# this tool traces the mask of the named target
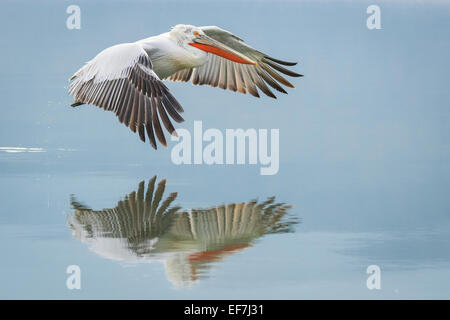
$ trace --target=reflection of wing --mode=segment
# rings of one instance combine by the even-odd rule
[[[145,142],[145,131],[146,131],[151,144],[156,149],[155,135],[162,144],[167,145],[161,126],[160,119],[170,134],[176,134],[168,114],[177,122],[182,122],[183,120],[179,113],[184,112],[182,108],[153,70],[152,62],[142,47],[136,43],[127,43],[109,47],[100,53],[72,76],[69,93],[75,98],[75,102],[72,106],[84,104],[92,104],[104,109],[113,111],[119,119],[119,121],[127,126],[134,132],[138,131],[141,140]]]
[[[185,212],[181,213],[173,225],[170,230],[170,235],[177,238],[179,241],[186,240],[196,240],[213,247],[219,244],[239,242],[248,242],[262,235],[269,233],[290,232],[289,227],[292,221],[285,222],[279,221],[284,217],[291,206],[280,203],[274,203],[274,197],[270,197],[267,201],[260,203],[256,201],[252,201],[245,203],[233,203],[219,206],[207,209],[194,209],[189,212]]]
[[[149,250],[142,245],[150,240],[159,237],[168,230],[176,212],[180,208],[176,207],[169,208],[171,204],[175,199],[178,194],[172,193],[161,203],[166,181],[162,180],[158,185],[154,193],[156,176],[149,181],[146,193],[145,190],[144,180],[140,183],[137,193],[133,191],[121,201],[120,200],[115,208],[96,211],[87,208],[72,199],[72,207],[76,210],[70,220],[72,228],[79,230],[80,228],[86,232],[86,237],[91,238],[117,238],[126,239],[128,249],[134,251],[137,255],[141,255]]]
[[[168,238],[177,243],[177,247],[181,249],[193,242],[197,244],[199,251],[191,254],[186,258],[190,261],[192,275],[195,279],[203,277],[204,271],[209,268],[210,263],[219,261],[226,256],[249,247],[254,240],[266,234],[274,233],[293,232],[292,226],[298,222],[294,216],[286,216],[291,206],[281,203],[275,203],[275,198],[271,197],[267,201],[260,203],[253,201],[245,203],[233,203],[206,209],[197,209],[180,213],[169,231],[154,248],[158,249]]]
[[[279,72],[292,77],[298,77],[303,75],[296,73],[281,66],[281,65],[292,66],[297,63],[278,60],[260,52],[244,43],[242,39],[239,38],[227,31],[214,26],[201,27],[205,34],[214,39],[243,54],[259,64],[258,65],[242,64],[234,62],[213,54],[208,54],[208,61],[200,67],[184,69],[170,76],[168,80],[185,82],[191,80],[193,84],[200,85],[207,85],[244,93],[248,92],[255,97],[259,97],[257,87],[269,97],[276,98],[272,91],[267,87],[267,84],[276,90],[283,93],[287,93],[280,85],[280,83],[290,88],[295,88],[291,83],[278,73]]]

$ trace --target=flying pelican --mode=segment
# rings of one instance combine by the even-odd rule
[[[161,80],[180,81],[186,82],[190,80],[196,85],[207,85],[244,93],[248,92],[255,97],[259,97],[257,87],[269,97],[277,98],[265,83],[280,92],[287,93],[278,83],[294,89],[293,85],[275,70],[292,77],[303,76],[281,66],[294,66],[296,62],[288,62],[273,58],[245,44],[242,39],[225,30],[215,26],[196,27],[191,25],[176,25],[171,31],[135,42],[115,45],[105,49],[76,72],[70,79],[69,93],[74,97],[75,101],[71,106],[75,107],[84,104],[91,104],[115,113],[119,120],[139,135],[141,140],[145,142],[145,130],[153,148],[157,149],[155,135],[162,145],[167,146],[160,120],[169,133],[176,136],[176,132],[168,116],[178,123],[185,121],[180,115],[184,110]]]
[[[99,255],[108,259],[133,263],[149,263],[155,261],[164,262],[168,279],[178,287],[190,286],[194,281],[207,277],[207,270],[227,256],[253,246],[258,238],[271,234],[290,233],[295,231],[294,226],[300,222],[296,216],[290,213],[291,205],[275,201],[275,196],[263,201],[252,200],[244,202],[221,204],[207,208],[187,209],[174,205],[178,195],[177,191],[165,195],[167,181],[163,179],[158,183],[155,175],[146,185],[145,181],[140,182],[137,189],[125,196],[112,208],[94,210],[71,197],[71,204],[74,212],[66,217],[73,236],[88,245],[89,249]]]

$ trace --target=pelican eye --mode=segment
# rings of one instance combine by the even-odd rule
[[[193,35],[197,37],[198,36],[200,35],[199,32],[195,31],[194,30]]]

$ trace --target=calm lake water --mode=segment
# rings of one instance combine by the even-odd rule
[[[2,2],[0,13],[2,47],[0,65],[1,116],[0,121],[0,298],[46,299],[121,298],[164,299],[290,299],[333,298],[385,299],[450,298],[450,126],[448,78],[450,43],[450,5],[444,1],[380,3],[382,30],[368,30],[366,24],[368,2],[206,2],[130,2],[125,5],[120,3],[77,1],[81,9],[81,30],[68,30],[66,25],[68,1]],[[177,23],[220,26],[244,38],[247,43],[280,59],[300,61],[293,69],[306,77],[292,80],[297,88],[275,100],[182,83],[165,83],[185,108],[185,122],[176,127],[192,130],[195,120],[202,120],[204,128],[280,129],[280,165],[277,175],[260,176],[260,165],[174,165],[171,160],[172,142],[156,151],[142,142],[110,114],[89,105],[71,109],[67,79],[84,63],[105,47],[162,33]],[[67,266],[78,265],[81,271],[81,290],[67,289]],[[366,269],[373,264],[381,269],[380,289],[368,290]]]

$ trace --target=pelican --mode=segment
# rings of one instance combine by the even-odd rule
[[[185,121],[180,114],[184,111],[182,107],[164,84],[162,80],[190,82],[196,85],[208,85],[243,93],[247,93],[259,98],[258,88],[266,95],[272,98],[277,98],[267,85],[282,93],[287,93],[280,84],[290,88],[295,87],[279,73],[294,77],[303,76],[282,66],[294,66],[297,62],[289,62],[273,58],[245,44],[242,39],[227,31],[215,26],[198,27],[190,25],[177,25],[168,32],[131,43],[123,43],[106,48],[76,72],[70,79],[69,94],[74,97],[73,107],[85,104],[90,104],[115,113],[119,121],[129,127],[134,133],[138,132],[140,139],[145,142],[147,132],[148,139],[153,148],[157,149],[155,134],[161,145],[168,146],[160,122],[170,134],[176,136],[176,131],[170,119],[178,123]]]
[[[266,235],[295,232],[294,227],[299,221],[296,216],[290,213],[291,205],[275,201],[275,196],[263,201],[252,200],[244,202],[221,204],[206,208],[186,209],[174,204],[178,196],[178,192],[171,192],[166,197],[166,179],[161,179],[158,184],[155,176],[146,184],[144,180],[139,183],[138,188],[119,200],[115,207],[93,210],[72,196],[71,203],[74,212],[67,216],[68,225],[72,231],[73,237],[88,245],[89,249],[102,257],[112,260],[133,263],[150,263],[155,261],[164,263],[168,279],[177,287],[191,286],[195,281],[207,277],[207,270],[226,257],[237,252],[241,252],[255,244],[257,240]]]

